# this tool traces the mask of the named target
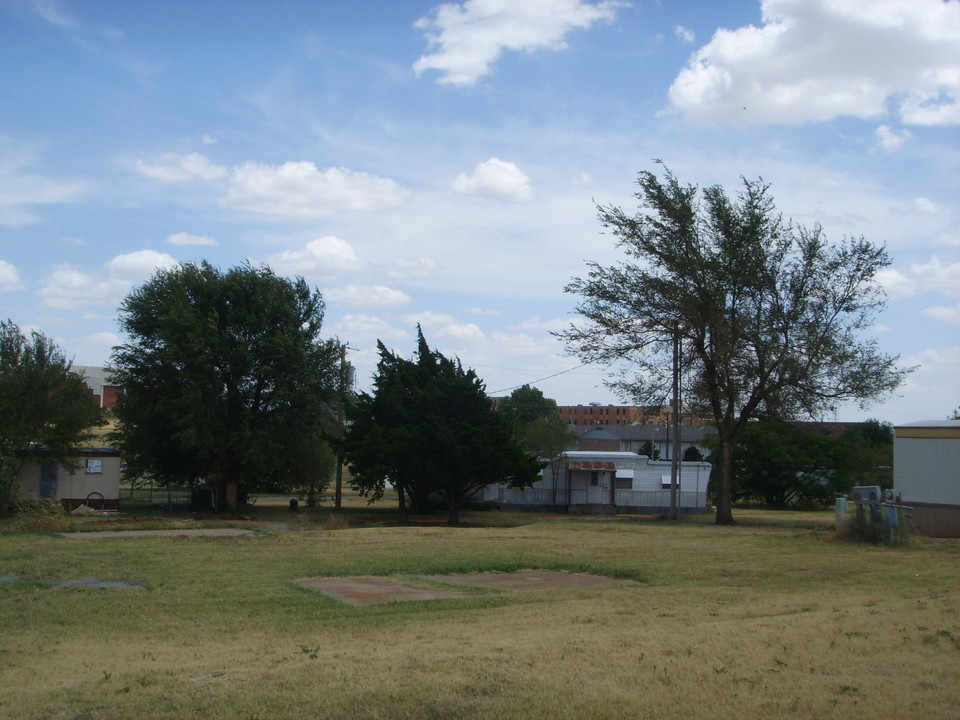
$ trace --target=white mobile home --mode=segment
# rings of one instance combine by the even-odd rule
[[[894,488],[900,492],[904,504],[913,507],[912,516],[916,529],[923,534],[935,537],[960,537],[960,419],[911,423],[895,427],[894,450]]]
[[[531,488],[513,489],[502,486],[488,487],[483,500],[496,502],[502,507],[563,510],[588,514],[638,513],[667,513],[670,508],[671,463],[667,461],[653,461],[646,456],[628,452],[598,451],[570,451],[563,453],[545,468],[540,479]],[[704,512],[707,507],[707,488],[711,464],[703,462],[681,462],[678,483],[678,507],[683,513]]]

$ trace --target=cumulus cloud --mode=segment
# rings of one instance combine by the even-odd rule
[[[357,307],[373,307],[384,308],[401,306],[411,302],[411,297],[404,292],[382,285],[372,285],[350,284],[344,287],[324,289],[323,294],[326,299]]]
[[[899,149],[912,135],[909,130],[904,130],[899,134],[886,125],[882,125],[877,128],[876,133],[879,143],[882,149],[887,152],[893,152]]]
[[[913,264],[906,271],[890,268],[885,269],[879,273],[877,278],[888,294],[894,300],[915,295],[924,292],[938,293],[948,298],[960,298],[960,262],[945,264],[936,257],[932,257],[929,262]],[[934,319],[952,324],[960,324],[960,303],[953,305],[939,305],[926,308],[924,314]]]
[[[246,211],[266,214],[281,218],[297,219],[326,217],[340,210],[366,211],[399,206],[411,193],[391,179],[343,168],[329,168],[321,171],[312,161],[286,162],[278,167],[249,162],[234,169],[231,174],[226,195],[222,200],[225,205]]]
[[[196,235],[189,234],[185,232],[179,232],[171,235],[166,238],[166,242],[174,245],[197,246],[214,246],[218,245],[218,241],[214,238],[206,236]]]
[[[0,260],[0,292],[9,292],[23,290],[24,286],[20,278],[19,272],[15,265],[4,260]]]
[[[114,305],[136,283],[146,281],[157,269],[171,267],[178,263],[172,256],[150,250],[143,250],[116,256],[104,265],[105,273],[86,272],[69,263],[57,265],[54,270],[44,281],[39,293],[45,306],[61,309],[73,309],[89,305]]]
[[[161,269],[171,268],[177,265],[178,261],[169,254],[157,252],[153,250],[141,250],[116,256],[106,263],[105,267],[111,276],[134,283],[144,281],[150,278],[156,270]]]
[[[521,202],[530,200],[533,196],[533,190],[529,177],[518,168],[514,163],[502,161],[496,158],[492,158],[484,162],[478,164],[470,175],[462,173],[450,184],[456,192],[463,194],[477,195],[481,197],[507,202]]]
[[[228,173],[227,168],[214,164],[205,156],[198,153],[192,153],[187,155],[181,156],[171,154],[165,155],[163,164],[151,164],[141,160],[137,160],[136,169],[141,175],[169,184],[197,180],[211,181],[226,177]]]
[[[875,118],[887,115],[891,106],[905,125],[942,125],[960,123],[960,20],[955,3],[938,0],[875,0],[866,4],[860,0],[761,0],[762,24],[733,30],[719,29],[709,43],[696,52],[671,86],[669,93],[671,105],[695,121],[720,122],[737,125],[756,123],[797,123],[829,120],[839,116]]]
[[[414,27],[424,32],[431,50],[416,61],[413,68],[418,75],[427,70],[436,70],[440,72],[437,82],[459,86],[469,86],[491,71],[491,67],[504,50],[531,52],[545,49],[558,50],[566,48],[564,37],[574,29],[586,29],[598,22],[614,20],[617,7],[626,4],[613,0],[591,3],[580,0],[525,0],[521,3],[498,0],[467,0],[462,3],[445,3],[435,7],[429,15],[418,20]]]
[[[448,342],[473,344],[481,342],[486,338],[483,332],[476,324],[470,323],[453,323],[439,328],[434,332],[435,336]]]
[[[287,275],[299,275],[312,278],[333,279],[345,273],[356,271],[363,268],[364,264],[356,254],[351,245],[344,240],[333,236],[324,236],[307,242],[302,248],[283,251],[270,256],[266,260],[267,264],[280,274]]]
[[[198,152],[185,155],[164,155],[163,162],[155,164],[140,160],[136,161],[136,169],[141,175],[169,184],[197,181],[225,181],[221,204],[244,211],[269,215],[276,218],[294,220],[326,217],[341,210],[364,211],[395,207],[406,201],[412,193],[391,179],[343,168],[320,169],[310,161],[291,161],[275,166],[251,162],[233,167],[219,166]]]

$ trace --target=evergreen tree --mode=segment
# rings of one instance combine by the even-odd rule
[[[535,480],[541,464],[524,452],[487,397],[483,383],[472,370],[465,370],[459,362],[429,348],[418,326],[418,348],[415,360],[403,360],[379,342],[380,356],[373,394],[362,393],[349,413],[352,421],[344,439],[344,450],[358,491],[375,499],[381,497],[388,481],[398,492],[402,520],[408,520],[408,511],[424,510],[432,493],[442,498],[448,508],[450,525],[459,524],[460,512],[477,492],[488,485],[504,482],[513,487],[527,486]]]

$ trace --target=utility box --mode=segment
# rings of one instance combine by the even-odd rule
[[[851,489],[850,498],[856,505],[868,505],[879,504],[883,498],[880,486],[856,486]]]

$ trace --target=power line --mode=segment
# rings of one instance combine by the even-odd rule
[[[495,391],[488,394],[495,395],[511,391],[522,387],[525,385],[529,385],[553,378],[581,368],[592,363],[587,362],[579,365],[553,374],[511,387]]]

